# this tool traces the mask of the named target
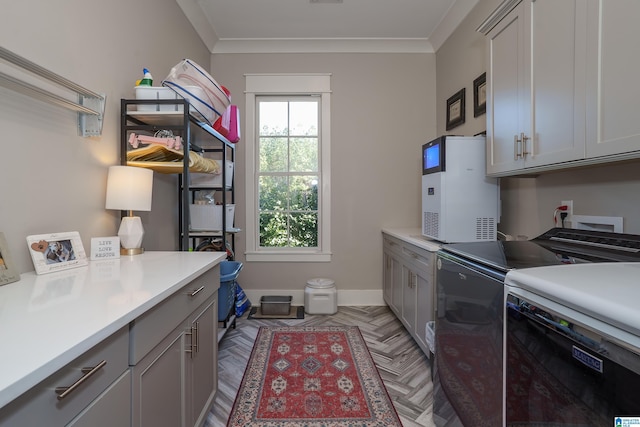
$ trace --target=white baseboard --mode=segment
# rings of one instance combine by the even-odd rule
[[[383,298],[382,290],[337,290],[337,306],[379,306],[386,305]],[[292,305],[296,306],[300,306],[304,305],[304,289],[300,290],[251,290],[243,289],[248,298],[251,302],[253,306],[260,306],[260,301],[262,296],[292,296]]]

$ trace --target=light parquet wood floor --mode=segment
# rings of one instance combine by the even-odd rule
[[[205,427],[225,427],[226,423],[242,379],[259,327],[265,325],[309,326],[318,325],[354,325],[360,328],[377,367],[404,427],[412,427],[416,426],[433,427],[432,410],[433,388],[428,360],[398,319],[387,306],[353,307],[341,307],[335,315],[313,315],[305,314],[305,319],[285,320],[248,320],[246,314],[237,321],[236,329],[230,329],[224,338],[219,342],[218,391],[212,410],[205,423]]]

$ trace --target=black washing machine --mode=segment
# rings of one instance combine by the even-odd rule
[[[455,243],[444,245],[437,254],[436,267],[436,298],[434,384],[434,397],[433,418],[436,426],[499,427],[503,426],[503,360],[504,286],[505,274],[514,269],[569,264],[601,262],[640,262],[640,236],[597,231],[554,228],[531,240]]]

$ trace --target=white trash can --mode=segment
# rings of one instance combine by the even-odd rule
[[[307,281],[304,298],[305,312],[309,314],[333,314],[337,312],[337,292],[334,280],[323,278],[315,278]]]

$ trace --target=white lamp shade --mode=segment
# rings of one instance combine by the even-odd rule
[[[127,166],[109,166],[106,196],[106,209],[137,211],[151,211],[152,201],[153,171],[149,169]]]

